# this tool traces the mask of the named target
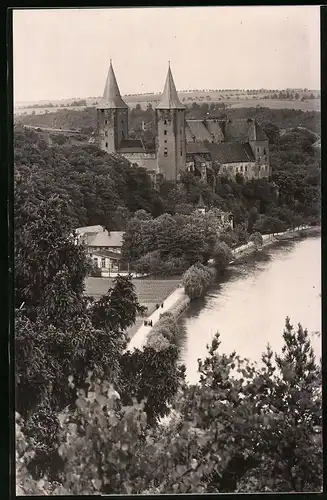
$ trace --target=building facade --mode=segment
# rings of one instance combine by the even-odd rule
[[[247,179],[267,177],[271,176],[269,160],[269,145],[267,137],[255,119],[216,119],[196,120],[186,119],[186,109],[178,97],[170,66],[161,99],[155,110],[156,116],[156,135],[154,139],[154,150],[147,150],[141,140],[129,139],[128,118],[128,106],[122,99],[112,65],[111,60],[102,101],[97,107],[97,120],[98,126],[95,136],[100,148],[107,152],[122,155],[132,163],[144,168],[155,178],[159,175],[168,180],[178,180],[182,172],[189,171],[206,180],[222,175],[234,177],[238,174],[243,176]]]

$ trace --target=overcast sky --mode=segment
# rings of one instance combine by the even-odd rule
[[[177,89],[240,88],[270,89],[297,88],[320,89],[320,24],[318,6],[278,6],[274,7],[211,7],[108,9],[71,9],[15,10],[13,17],[14,101],[30,101],[79,97],[90,97],[102,95],[109,63],[111,57],[121,94],[156,92],[163,90],[169,59]]]

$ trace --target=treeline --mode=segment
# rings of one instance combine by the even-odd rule
[[[270,122],[280,128],[294,128],[301,126],[312,130],[320,135],[321,123],[320,124],[321,116],[320,112],[314,111],[305,111],[294,109],[270,109],[269,107],[237,108],[227,109],[225,102],[217,102],[197,104],[195,101],[192,105],[187,107],[187,113],[189,118],[200,119],[208,118],[208,114],[213,117],[220,118],[227,117],[231,119],[242,118],[252,118],[256,117],[260,123]],[[60,110],[43,115],[16,116],[16,120],[23,124],[39,126],[47,126],[52,128],[81,129],[81,133],[90,133],[96,129],[96,108],[89,107],[82,110]],[[134,138],[133,132],[141,132],[142,128],[142,120],[146,125],[146,129],[151,132],[150,139],[155,133],[155,112],[151,104],[145,110],[139,105],[129,111],[129,126]]]

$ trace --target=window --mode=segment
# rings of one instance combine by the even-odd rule
[[[260,164],[258,167],[258,171],[260,172],[261,168]]]
[[[105,120],[104,123],[107,124],[108,122],[108,120]]]
[[[240,169],[241,172],[243,172],[243,166],[241,166]]]
[[[164,152],[164,157],[167,157],[168,154],[166,150]]]
[[[164,140],[165,143],[167,143],[167,140]]]
[[[108,148],[108,142],[106,142],[105,145],[106,148]]]
[[[96,257],[94,257],[93,260],[96,265],[98,264],[98,258]]]
[[[164,135],[167,135],[167,130],[164,130]]]
[[[108,137],[108,133],[109,132],[105,131],[105,137]]]
[[[106,262],[104,257],[102,257],[101,260],[101,267],[104,268],[106,267]]]
[[[236,173],[238,173],[238,167],[236,167]]]
[[[258,149],[257,147],[257,153],[261,152],[260,151],[259,147]]]
[[[245,172],[247,172],[248,168],[249,167],[245,166]]]
[[[263,154],[266,155],[266,149],[264,147]]]
[[[164,125],[167,125],[167,120],[164,120]]]
[[[180,155],[183,156],[183,150],[181,148],[180,153]]]

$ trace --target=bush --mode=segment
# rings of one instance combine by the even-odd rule
[[[256,248],[260,246],[262,246],[263,242],[263,238],[260,232],[257,231],[252,234],[251,235],[249,239],[250,242],[253,242]]]
[[[208,287],[215,277],[216,274],[214,269],[203,265],[198,263],[190,267],[184,274],[182,278],[182,283],[184,287],[186,293],[189,297],[192,300],[200,297],[204,294]]]
[[[147,343],[147,347],[150,347],[156,350],[161,350],[168,347],[172,344],[176,344],[177,337],[179,332],[179,329],[175,318],[173,314],[169,312],[164,312],[160,317],[159,321],[154,326],[149,334]]]

